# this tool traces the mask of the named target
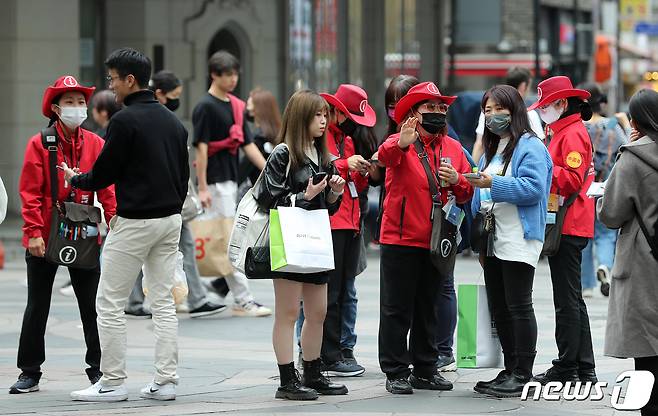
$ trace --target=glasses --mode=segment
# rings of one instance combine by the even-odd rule
[[[438,103],[440,104],[432,103],[428,102],[423,104],[419,107],[419,110],[426,110],[422,112],[441,113],[446,113],[448,110],[448,105],[444,103]]]
[[[107,77],[106,75],[106,80],[110,86],[111,85],[117,80],[122,78],[119,76],[114,77],[110,75],[108,75]]]

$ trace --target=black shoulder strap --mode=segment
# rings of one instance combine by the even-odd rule
[[[564,207],[568,207],[573,204],[579,195],[587,179],[589,168],[585,170],[585,174],[581,185],[576,192],[571,195],[565,202]]]
[[[433,203],[441,204],[440,194],[435,177],[431,169],[428,156],[423,146],[419,140],[414,141],[414,148],[420,160],[423,167],[428,180],[429,187]]]
[[[658,247],[655,241],[651,236],[637,208],[633,202],[633,208],[637,219],[641,229],[651,249],[651,253],[658,262]]]
[[[51,126],[42,130],[41,133],[42,144],[49,153],[49,164],[51,180],[50,186],[51,188],[51,202],[53,207],[56,205],[58,197],[58,185],[57,162],[58,136],[55,128]]]

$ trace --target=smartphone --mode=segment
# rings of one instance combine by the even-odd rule
[[[477,179],[481,178],[481,174],[478,172],[474,173],[466,173],[462,175],[466,178],[473,179]]]
[[[368,161],[369,163],[374,165],[377,166],[382,166],[380,161],[378,159],[372,158],[374,159],[369,159]]]
[[[326,177],[327,179],[327,173],[325,172],[319,172],[321,173],[314,174],[313,177],[313,184],[316,185],[323,181]]]

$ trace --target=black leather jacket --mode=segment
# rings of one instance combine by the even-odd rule
[[[304,199],[304,194],[307,187],[309,178],[322,171],[327,171],[330,175],[338,174],[332,163],[328,171],[319,167],[307,157],[303,166],[293,169],[286,175],[289,158],[289,152],[286,146],[279,145],[273,151],[267,160],[261,180],[254,189],[254,196],[260,208],[265,211],[281,206],[291,206],[291,196],[295,194],[295,206],[308,210],[323,209],[328,209],[330,216],[339,210],[342,195],[332,204],[327,201],[331,193],[329,186],[309,202]]]

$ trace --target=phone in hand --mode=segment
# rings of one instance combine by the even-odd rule
[[[481,178],[481,174],[478,172],[474,172],[476,173],[467,173],[463,174],[464,177],[470,179],[477,179]]]
[[[374,158],[373,158],[368,160],[369,163],[376,166],[382,166],[381,162],[378,159]]]
[[[314,174],[313,177],[313,184],[316,185],[323,181],[328,176],[326,172],[319,172],[321,173]]]

